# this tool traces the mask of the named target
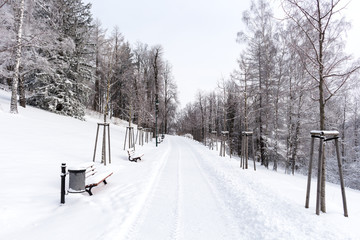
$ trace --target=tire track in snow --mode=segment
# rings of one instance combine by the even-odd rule
[[[182,203],[183,199],[182,180],[181,163],[182,155],[181,150],[179,147],[177,153],[178,152],[177,157],[178,155],[177,164],[177,190],[177,194],[176,211],[176,215],[175,226],[172,235],[171,239],[177,240],[182,238],[181,234],[183,230],[182,219]]]
[[[178,229],[180,225],[179,214],[179,193],[180,189],[178,184],[179,178],[179,155],[175,155],[172,153],[174,149],[173,148],[171,139],[168,139],[166,145],[162,144],[159,149],[159,151],[166,149],[166,154],[162,155],[165,158],[164,163],[157,175],[155,183],[151,185],[151,189],[143,206],[141,212],[132,226],[131,234],[128,234],[127,239],[144,239],[145,235],[147,239],[173,239],[178,237]]]
[[[180,138],[168,138],[169,143],[170,159],[167,159],[165,165],[158,174],[156,184],[153,184],[151,192],[139,215],[132,225],[131,232],[127,235],[127,239],[235,239],[239,239],[241,236],[237,230],[233,223],[235,220],[226,208],[220,195],[209,180],[208,173],[203,170],[199,163],[199,153],[188,144]]]
[[[121,239],[133,239],[133,235],[138,231],[139,224],[144,221],[144,218],[150,207],[148,203],[149,199],[153,198],[154,194],[155,186],[157,186],[160,179],[162,173],[166,165],[171,148],[165,148],[166,152],[162,153],[159,148],[159,153],[154,156],[161,159],[159,167],[155,171],[156,173],[151,177],[149,182],[142,182],[147,185],[146,189],[142,192],[141,196],[135,198],[134,201],[136,201],[136,206],[133,207],[134,209],[130,216],[128,216],[126,220],[122,223],[121,228],[118,235]]]
[[[187,141],[187,146],[194,160],[194,164],[200,174],[202,179],[206,185],[209,190],[209,194],[208,197],[212,197],[216,206],[216,217],[223,221],[213,221],[213,227],[217,226],[218,231],[208,236],[207,235],[207,239],[243,239],[243,233],[239,232],[238,221],[232,213],[229,208],[225,201],[224,195],[219,190],[218,182],[214,182],[214,179],[210,172],[203,166],[204,162],[209,160],[205,159],[199,151],[194,143],[188,143]],[[205,222],[208,215],[204,215],[203,217]],[[220,235],[221,238],[216,237]],[[224,225],[220,227],[219,225]]]

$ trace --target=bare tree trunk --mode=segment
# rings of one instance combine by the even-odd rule
[[[20,76],[19,79],[19,103],[21,107],[26,108],[26,98],[25,91],[24,80],[22,76]]]
[[[292,119],[293,103],[293,98],[292,83],[292,79],[290,76],[289,83],[289,99],[290,105],[289,103],[287,111],[288,117],[287,122],[288,126],[287,147],[287,157],[286,162],[285,173],[289,173],[289,169],[291,160],[292,141],[293,129]]]
[[[347,97],[345,93],[344,101],[343,116],[342,128],[341,145],[341,155],[343,161],[345,158],[345,129],[346,117],[346,113]]]
[[[319,100],[320,122],[320,130],[326,130],[325,127],[325,108],[324,87],[324,76],[323,69],[324,71],[323,60],[323,47],[324,43],[325,35],[323,31],[319,31],[318,39],[319,43],[318,59],[319,67]],[[325,157],[321,167],[322,169],[321,190],[321,210],[322,212],[326,212],[325,191],[325,185],[326,178],[325,165],[326,159],[325,161]],[[323,29],[321,15],[320,6],[320,2],[319,0],[317,1],[318,19],[318,29],[321,30]]]
[[[93,103],[93,110],[96,111],[101,112],[100,105],[100,81],[97,76],[98,76],[96,73],[96,78],[94,88],[95,86],[95,91]]]
[[[226,100],[226,87],[224,79],[222,80],[223,82],[223,128],[224,132],[226,129],[226,121],[227,123],[226,110],[225,102]]]
[[[261,164],[268,168],[268,166],[265,154],[265,140],[263,136],[264,134],[263,124],[263,120],[262,116],[263,114],[263,110],[262,87],[263,82],[261,74],[261,58],[260,54],[261,50],[259,46],[258,60],[259,82],[259,114],[258,118],[259,130],[259,140],[260,156]]]
[[[359,147],[358,132],[359,128],[358,121],[358,103],[359,102],[355,101],[354,112],[354,144],[355,154],[355,158],[356,160],[359,156]]]
[[[134,84],[135,96],[135,104],[134,104],[136,108],[135,111],[134,115],[136,115],[136,122],[139,128],[140,126],[141,128],[142,120],[142,119],[140,115],[140,101],[138,85],[138,78],[136,78],[140,75],[136,76],[135,76],[134,80]]]
[[[206,146],[205,131],[205,119],[204,110],[203,101],[203,97],[200,92],[198,96],[199,98],[199,103],[201,118],[201,140],[204,141],[204,145]]]
[[[167,63],[165,67],[164,78],[164,126],[164,130],[166,134],[168,130],[168,110],[169,106],[168,91],[169,83],[170,79],[169,72],[169,67]]]
[[[278,127],[279,129],[279,96],[281,80],[281,76],[278,80],[275,104],[275,144],[274,149],[275,155],[273,169],[275,171],[277,171],[278,161],[277,162],[278,155],[277,157],[278,152],[278,148],[279,132]]]
[[[154,52],[153,65],[152,65],[154,73],[155,92],[155,101],[156,105],[155,112],[155,135],[156,147],[158,143],[158,125],[157,121],[159,108],[158,106],[159,102],[159,84],[158,80],[159,76],[160,60],[161,50],[162,50],[160,46],[156,46],[158,47],[155,47]]]
[[[292,172],[293,176],[295,172],[295,168],[296,162],[297,154],[299,142],[300,127],[301,113],[301,108],[303,93],[301,92],[299,97],[297,115],[296,122],[295,126],[296,125],[294,133],[293,141],[292,146],[293,146],[292,151],[291,160],[292,160],[291,164],[292,168]]]
[[[22,29],[24,16],[25,0],[21,0],[20,7],[20,13],[18,25],[17,41],[16,50],[16,62],[14,72],[15,70],[14,75],[12,83],[12,92],[11,97],[10,112],[16,114],[18,113],[17,104],[17,93],[18,89],[19,71],[20,64],[21,58],[21,53]]]
[[[99,68],[100,68],[99,63],[99,49],[98,51],[99,46],[97,46],[96,54],[96,58],[95,83],[95,91],[93,103],[93,110],[98,111],[100,112],[101,110],[100,105],[101,101],[100,96],[101,96],[100,91],[100,82],[101,76]],[[99,44],[98,42],[97,45]]]

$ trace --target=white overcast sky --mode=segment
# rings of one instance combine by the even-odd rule
[[[200,89],[207,91],[214,90],[220,80],[229,78],[229,74],[236,68],[236,61],[241,51],[243,45],[236,43],[236,33],[244,29],[241,19],[243,12],[249,9],[250,0],[130,0],[126,1],[112,0],[82,0],[86,3],[91,1],[93,16],[101,21],[103,28],[107,29],[109,35],[116,25],[127,41],[134,45],[137,41],[151,45],[160,44],[164,49],[164,58],[172,64],[174,77],[178,86],[179,98],[182,107],[195,99],[196,92]],[[346,11],[346,17],[352,21],[352,29],[348,36],[348,48],[355,56],[360,57],[360,1],[352,0]]]

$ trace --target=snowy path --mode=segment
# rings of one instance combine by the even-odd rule
[[[327,239],[358,239],[357,234],[349,223],[348,219],[342,216],[341,202],[336,198],[329,201],[329,211],[327,215],[315,216],[313,208],[306,210],[304,206],[304,195],[305,177],[297,178],[260,169],[256,172],[252,170],[243,170],[238,167],[238,161],[217,157],[216,151],[209,151],[202,145],[185,138],[168,136],[165,143],[159,147],[157,151],[164,151],[162,155],[163,160],[162,165],[151,188],[150,193],[142,206],[140,212],[125,235],[121,234],[126,239]],[[338,186],[328,189],[331,197],[337,196]],[[278,178],[273,184],[272,180],[275,176],[283,180],[280,187]],[[311,201],[315,201],[313,192]]]
[[[228,209],[226,208],[218,190],[210,180],[208,174],[202,167],[198,152],[190,144],[187,139],[180,138],[168,137],[168,145],[165,153],[166,159],[157,176],[157,179],[151,193],[146,202],[142,213],[134,224],[132,232],[129,233],[128,239],[144,239],[144,235],[148,239],[240,239],[241,234],[235,226],[237,220],[230,214]]]

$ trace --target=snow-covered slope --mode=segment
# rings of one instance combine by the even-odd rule
[[[258,166],[257,171],[240,169],[238,160],[219,157],[217,153],[192,140],[180,137],[166,136],[165,141],[156,149],[154,141],[138,147],[136,151],[144,153],[143,161],[137,163],[129,162],[126,153],[123,149],[125,130],[125,123],[111,124],[111,149],[112,165],[106,166],[115,172],[108,180],[108,184],[99,186],[93,189],[94,196],[90,196],[86,193],[68,194],[64,205],[60,205],[60,164],[66,162],[68,166],[92,161],[97,123],[99,119],[88,116],[85,122],[29,107],[20,110],[18,116],[8,113],[10,95],[0,89],[0,180],[1,184],[0,205],[0,239],[212,239],[360,239],[360,191],[346,189],[348,203],[349,219],[343,216],[340,186],[327,183],[327,214],[315,215],[315,178],[313,182],[309,209],[304,208],[306,184],[306,178],[302,176],[291,176],[270,171]]]

